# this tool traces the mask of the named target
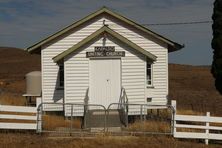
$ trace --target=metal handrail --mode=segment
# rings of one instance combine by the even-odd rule
[[[84,117],[84,125],[81,126],[86,127],[86,123],[85,116],[88,110],[89,97],[88,93],[89,95],[89,86],[86,91],[86,94],[84,100],[84,111],[83,115],[84,113],[83,119]]]
[[[89,94],[88,96],[89,92],[89,88],[87,88],[86,93],[84,100],[84,104],[87,105],[88,105],[89,99]]]
[[[121,89],[121,90],[119,102],[118,107],[118,109],[123,111],[123,113],[119,115],[123,118],[119,118],[123,120],[121,121],[125,123],[125,126],[129,125],[128,124],[128,104],[127,106],[128,102],[128,98],[126,94],[126,92],[123,86]]]

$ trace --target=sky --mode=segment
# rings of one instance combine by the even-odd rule
[[[201,21],[211,21],[211,18],[213,10],[213,0],[0,0],[0,46],[5,46],[21,48],[26,48],[54,33],[87,15],[99,9],[103,6],[107,6],[112,10],[138,23],[143,24],[170,23],[192,22]],[[145,26],[148,28],[180,44],[186,44],[184,49],[169,54],[169,63],[173,63],[195,65],[211,65],[213,53],[211,47],[212,32],[211,23],[204,24],[176,25],[167,25]]]

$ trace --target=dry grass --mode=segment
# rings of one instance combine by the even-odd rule
[[[4,148],[31,148],[29,147],[36,148],[58,148],[62,147],[71,148],[133,148],[137,147],[142,148],[149,148],[147,147],[156,148],[179,148],[177,147],[186,148],[205,148],[210,147],[219,148],[220,146],[221,145],[216,145],[210,144],[212,145],[207,146],[202,143],[191,141],[186,140],[186,141],[177,140],[171,137],[163,136],[157,135],[159,136],[139,137],[134,137],[130,136],[124,137],[125,136],[118,137],[114,137],[110,136],[106,137],[100,136],[93,138],[59,138],[53,137],[49,138],[45,136],[40,136],[33,134],[6,134],[0,133],[0,139],[1,147]]]
[[[221,109],[222,103],[222,96],[215,88],[214,83],[214,79],[210,71],[210,67],[204,66],[193,66],[187,65],[169,64],[169,98],[173,100],[177,100],[177,108],[180,109],[187,110],[191,110],[197,112],[203,112],[204,114],[209,111],[212,114],[220,116],[222,115],[222,107]]]
[[[37,114],[35,113],[30,113],[26,112],[28,113],[22,112],[10,112],[0,111],[0,114],[9,114],[18,115],[22,115],[33,116]]]
[[[207,132],[203,129],[199,129],[185,128],[177,128],[177,132],[183,132],[196,133],[204,133]]]
[[[206,113],[192,110],[186,110],[182,109],[184,110],[179,109],[178,111],[178,108],[176,112],[177,114],[186,115],[200,115],[198,116],[203,115],[203,116],[206,115]]]
[[[161,132],[163,133],[170,132],[170,123],[162,121],[147,121],[143,122],[137,121],[135,123],[129,124],[129,128],[128,126],[127,130],[132,131],[138,131],[153,132]]]
[[[4,93],[0,95],[0,104],[3,105],[11,105],[20,106],[24,106],[26,103],[25,96],[24,98],[21,94],[17,95],[19,94],[6,93]]]
[[[173,111],[172,112],[171,108],[168,108],[164,109],[151,109],[153,110],[149,109],[147,110],[147,114],[153,116],[159,117],[167,119],[167,118],[171,118]]]
[[[75,128],[80,129],[81,127],[81,123],[80,119],[73,119],[71,123],[71,120],[70,119],[66,119],[62,116],[52,115],[44,115],[43,118],[43,130],[56,130],[61,129],[65,130],[66,128],[70,128],[72,123],[72,129],[73,128]]]
[[[32,120],[26,120],[12,119],[0,119],[0,122],[3,123],[36,123],[36,121]]]

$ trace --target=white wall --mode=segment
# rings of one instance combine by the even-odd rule
[[[144,49],[157,56],[157,59],[155,63],[154,61],[153,68],[153,87],[147,87],[146,90],[146,98],[152,98],[152,102],[148,104],[152,104],[163,105],[167,103],[166,95],[167,96],[168,94],[168,54],[167,45],[162,43],[160,43],[152,38],[146,35],[141,35],[141,32],[137,30],[132,27],[126,26],[125,28],[124,23],[123,23],[119,21],[112,18],[109,18],[105,23],[110,24],[109,27],[120,34],[138,45]]]
[[[81,28],[77,30],[70,31],[70,33],[54,41],[49,44],[44,46],[42,52],[42,63],[43,83],[42,81],[43,89],[43,102],[55,102],[54,99],[55,98],[59,99],[56,102],[62,102],[62,98],[65,97],[65,102],[74,102],[78,103],[82,102],[85,94],[85,92],[88,87],[89,76],[88,69],[89,63],[87,58],[85,58],[85,51],[75,55],[74,53],[67,57],[65,61],[65,95],[63,90],[55,90],[56,82],[58,71],[58,66],[53,62],[52,58],[71,47],[83,39],[103,26],[103,20],[106,19],[105,23],[109,25],[110,28],[127,38],[141,47],[153,54],[157,56],[157,60],[153,66],[153,80],[154,88],[146,88],[145,81],[146,83],[145,74],[145,58],[143,55],[133,52],[126,51],[126,57],[122,58],[122,83],[126,90],[128,96],[131,102],[145,103],[147,97],[153,97],[153,103],[164,104],[166,103],[166,96],[168,93],[168,64],[167,53],[166,45],[162,43],[158,43],[153,41],[152,37],[143,35],[141,35],[142,33],[134,29],[119,21],[109,17],[105,16],[101,16],[98,20],[93,20],[88,26]],[[89,51],[93,51],[95,46],[101,46],[101,40],[98,41],[86,48]],[[118,46],[120,45],[115,43],[116,50],[128,50],[124,45]],[[114,44],[110,39],[107,43],[107,46],[111,45],[113,46]]]
[[[129,103],[145,103],[145,56],[139,53],[133,49],[131,49],[116,41],[112,39],[112,40],[108,38],[106,41],[106,46],[115,46],[115,51],[125,51],[125,57],[121,57],[121,63],[122,71],[121,73],[122,85],[126,90],[129,99]],[[66,83],[65,92],[65,103],[84,103],[84,99],[86,91],[89,86],[89,58],[86,58],[86,52],[93,51],[95,46],[103,46],[103,40],[101,37],[100,39],[80,51],[75,52],[71,54],[65,58],[65,78],[66,76],[65,85]],[[71,108],[67,108],[66,113],[69,109]]]

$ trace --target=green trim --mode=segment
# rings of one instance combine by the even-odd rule
[[[145,50],[140,47],[126,38],[116,32],[112,30],[108,27],[106,26],[104,26],[84,39],[70,48],[58,55],[53,58],[54,62],[58,62],[71,53],[75,51],[84,45],[88,43],[99,36],[100,35],[104,33],[107,33],[112,36],[134,49],[145,55],[150,59],[154,61],[156,60],[156,56]]]
[[[147,33],[155,38],[156,38],[164,42],[165,43],[167,43],[170,51],[169,52],[173,51],[178,50],[184,47],[184,46],[170,40],[160,35],[155,33],[143,26],[138,24],[135,22],[125,17],[110,10],[106,7],[102,7],[102,8],[95,12],[74,23],[63,29],[54,34],[39,42],[31,46],[26,49],[29,52],[34,52],[34,50],[40,49],[41,46],[52,40],[69,31],[70,30],[75,28],[79,26],[93,18],[103,13],[106,13],[116,18],[121,20],[126,23],[146,33]]]
[[[67,32],[70,30],[75,28],[81,25],[87,21],[102,13],[105,10],[103,10],[104,8],[101,9],[91,14],[76,22],[68,26],[54,34],[31,46],[26,49],[28,52],[32,52],[34,50],[38,48],[44,44]]]

